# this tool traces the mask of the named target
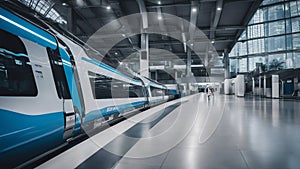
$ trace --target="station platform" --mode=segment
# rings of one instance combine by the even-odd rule
[[[299,100],[286,100],[249,97],[242,98],[230,95],[216,95],[209,100],[205,94],[200,93],[163,104],[142,112],[115,125],[95,135],[37,167],[41,169],[47,168],[51,169],[72,168],[84,169],[89,168],[108,169],[112,168],[121,169],[180,169],[184,168],[193,169],[256,169],[260,168],[267,169],[298,169],[300,165],[300,123]]]

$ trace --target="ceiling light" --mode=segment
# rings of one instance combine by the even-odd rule
[[[122,64],[123,66],[123,62],[119,62],[121,66]]]
[[[158,16],[158,20],[162,20],[162,16]]]
[[[210,42],[213,44],[216,42],[213,40]]]
[[[118,53],[116,52],[113,54],[118,55]]]
[[[220,7],[218,7],[217,10],[220,11],[223,9]]]
[[[161,3],[161,1],[158,1],[159,6]]]
[[[126,37],[126,35],[124,34],[121,35],[124,37]]]
[[[63,6],[68,6],[68,4],[66,3],[62,3]]]
[[[111,6],[107,6],[106,9],[109,10],[111,9]]]
[[[192,42],[191,46],[195,45],[193,44]]]
[[[192,12],[195,12],[193,13],[197,12],[197,8],[195,7],[193,7],[192,10]]]

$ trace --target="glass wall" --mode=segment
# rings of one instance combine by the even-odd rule
[[[299,68],[300,66],[300,0],[264,0],[259,8],[249,23],[246,30],[244,31],[239,40],[230,52],[230,71],[235,73],[242,72],[249,72],[254,70],[257,66],[257,65],[264,64],[266,70],[273,70],[284,69]]]

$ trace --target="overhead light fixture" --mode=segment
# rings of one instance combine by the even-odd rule
[[[118,53],[116,52],[113,54],[118,55]]]
[[[64,6],[68,6],[68,4],[64,2],[64,3],[61,4]]]
[[[213,40],[210,42],[213,44],[216,42]]]
[[[162,20],[162,16],[158,16],[158,20]]]
[[[119,62],[121,66],[122,64],[123,66],[123,62]]]
[[[218,7],[217,10],[220,11],[223,9],[220,7]]]
[[[158,1],[158,4],[161,5],[161,1]]]
[[[191,47],[192,46],[195,44],[191,43]]]
[[[124,34],[121,35],[124,37],[126,37],[126,35]]]
[[[195,7],[193,7],[192,10],[192,12],[195,12],[193,13],[197,12],[197,8]]]
[[[107,6],[106,9],[109,10],[111,9],[111,6]]]

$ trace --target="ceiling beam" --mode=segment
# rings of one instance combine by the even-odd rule
[[[197,21],[198,12],[199,8],[198,3],[197,1],[192,1],[191,3],[190,14],[190,18],[189,33],[190,37],[189,38],[191,41],[192,44],[193,42],[192,43],[194,35],[196,29]]]
[[[221,14],[223,10],[223,0],[217,0],[215,8],[215,10],[212,10],[211,19],[212,19],[211,21],[210,36],[210,40],[214,40],[215,36],[215,32],[219,22],[221,15]]]
[[[146,8],[150,8],[148,9],[160,7],[161,8],[177,7],[188,7],[192,5],[189,3],[171,3],[158,5],[153,3],[150,4],[152,5],[147,5]],[[255,0],[227,0],[223,3],[238,2],[242,2],[257,1]],[[204,3],[215,2],[218,0],[198,0],[197,2],[200,3]]]
[[[144,0],[136,0],[138,4],[141,15],[142,15],[143,29],[147,29],[148,27],[148,23],[147,10],[145,5]]]

